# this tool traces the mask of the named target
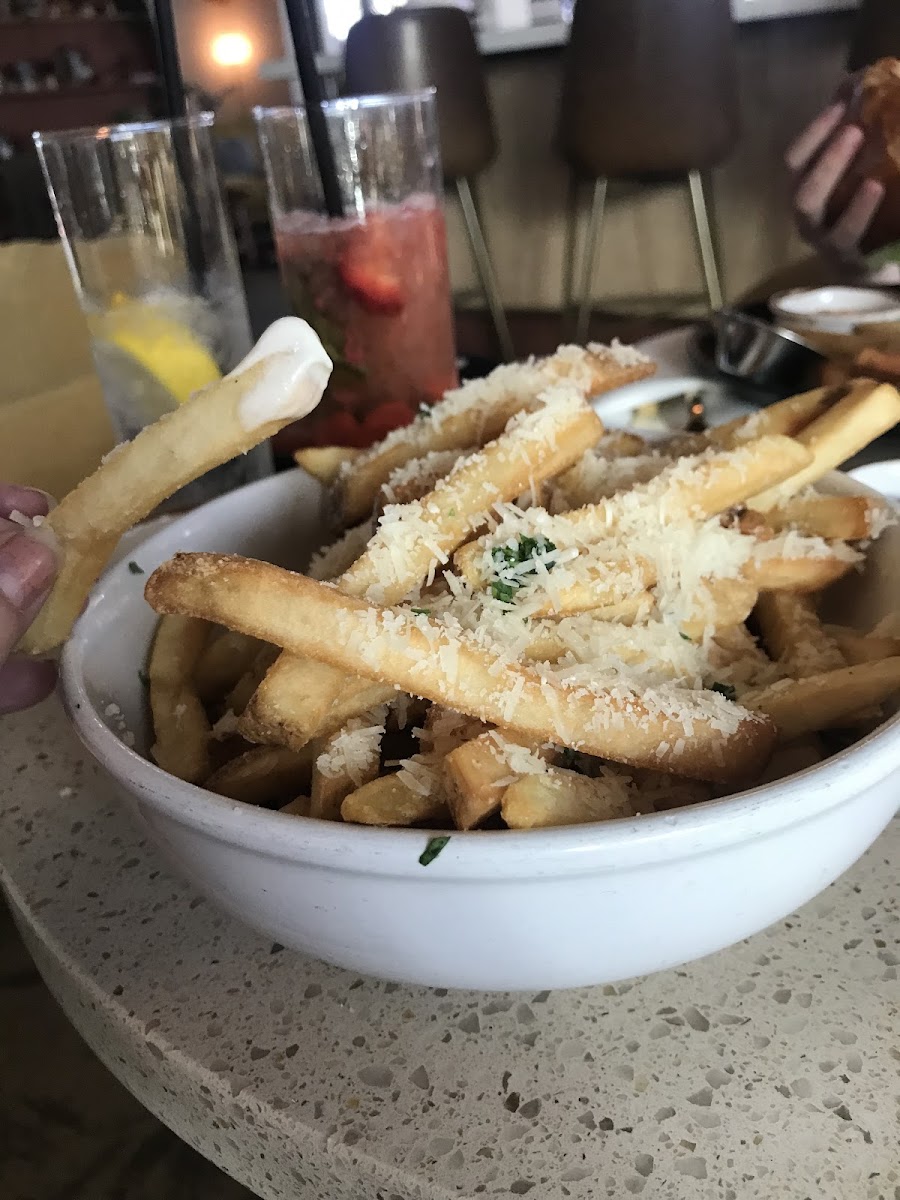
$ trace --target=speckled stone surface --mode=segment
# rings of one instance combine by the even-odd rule
[[[551,994],[484,994],[408,988],[355,977],[274,946],[224,916],[172,875],[75,742],[54,700],[35,711],[0,723],[0,859],[10,905],[41,972],[70,1018],[107,1066],[155,1113],[184,1139],[266,1200],[415,1200],[532,1194],[540,1199],[643,1196],[671,1200],[900,1200],[897,1107],[900,1094],[900,922],[897,891],[900,821],[895,823],[851,872],[797,915],[738,946],[683,969],[610,987]]]

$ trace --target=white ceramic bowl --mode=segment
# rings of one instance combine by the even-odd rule
[[[850,334],[859,327],[873,322],[882,323],[900,322],[900,306],[894,293],[882,289],[846,286],[829,286],[809,289],[797,289],[781,293],[771,298],[769,306],[774,316],[790,328],[798,326],[823,333]]]
[[[146,575],[135,574],[124,560],[105,577],[64,651],[62,669],[65,703],[82,741],[118,783],[120,792],[177,869],[226,910],[287,946],[361,973],[422,984],[490,989],[559,988],[600,983],[660,970],[710,953],[765,927],[811,898],[854,862],[887,824],[898,805],[897,765],[900,760],[900,719],[893,720],[852,748],[785,781],[710,804],[637,819],[548,831],[457,833],[428,868],[418,864],[429,835],[421,831],[370,829],[283,815],[222,799],[167,775],[139,753],[147,746],[146,697],[139,676],[156,619],[142,595]],[[298,566],[316,544],[322,491],[308,476],[295,470],[222,497],[155,534],[131,556],[146,573],[181,549],[239,552]],[[891,529],[874,550],[870,567],[850,588],[861,628],[879,620],[900,593],[900,535]],[[120,740],[122,723],[136,734],[136,751]],[[837,476],[836,488],[862,490]]]

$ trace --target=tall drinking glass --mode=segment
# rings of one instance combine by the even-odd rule
[[[95,364],[116,436],[125,441],[234,367],[249,349],[252,341],[238,259],[219,184],[211,131],[213,115],[203,114],[182,119],[33,135],[76,292],[88,322]],[[167,507],[186,508],[266,474],[271,468],[271,451],[263,447],[217,468],[178,493]]]
[[[321,407],[289,431],[290,447],[331,444],[366,446],[414,419],[421,406],[431,404],[457,382],[440,159],[433,88],[419,93],[338,100],[324,105],[342,195],[343,216],[327,216],[305,113],[301,108],[255,109],[254,113],[267,176],[270,208],[280,269],[293,311],[314,326],[336,366]]]

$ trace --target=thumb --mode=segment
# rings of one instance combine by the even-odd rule
[[[36,614],[52,584],[56,573],[56,559],[52,549],[46,544],[28,536],[19,526],[0,520],[0,662],[4,661]]]

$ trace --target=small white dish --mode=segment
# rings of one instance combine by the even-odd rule
[[[856,468],[848,473],[852,479],[880,493],[893,502],[895,506],[900,506],[900,459],[894,459],[869,464]]]
[[[783,917],[827,886],[869,847],[897,810],[900,716],[895,717],[856,745],[790,778],[711,803],[632,819],[550,830],[454,833],[440,855],[425,868],[418,861],[432,833],[413,829],[375,829],[286,815],[227,800],[172,777],[145,757],[150,740],[146,692],[140,676],[157,618],[142,597],[147,574],[179,550],[231,551],[299,567],[320,539],[322,488],[298,469],[245,487],[168,524],[131,553],[142,575],[122,561],[103,578],[62,654],[63,702],[80,738],[117,785],[122,798],[177,869],[223,908],[280,943],[360,973],[433,986],[491,989],[559,988],[605,983],[671,967],[736,942]],[[843,581],[832,593],[828,617],[869,629],[895,607],[900,588],[900,527],[893,527],[873,546],[865,572]],[[827,485],[837,492],[865,490],[836,474]]]
[[[655,377],[619,388],[595,398],[591,404],[608,429],[635,428],[636,432],[643,433],[648,430],[660,432],[671,432],[673,428],[681,431],[687,418],[686,409],[680,405],[667,406],[669,402],[691,394],[706,393],[710,386],[709,381],[697,375],[685,375],[673,377]],[[655,406],[651,414],[643,414],[639,411],[648,409]]]
[[[900,303],[896,294],[882,289],[842,286],[828,286],[810,289],[796,289],[778,294],[769,301],[770,310],[776,319],[791,328],[798,326],[825,333],[850,334],[862,324],[900,322]]]

